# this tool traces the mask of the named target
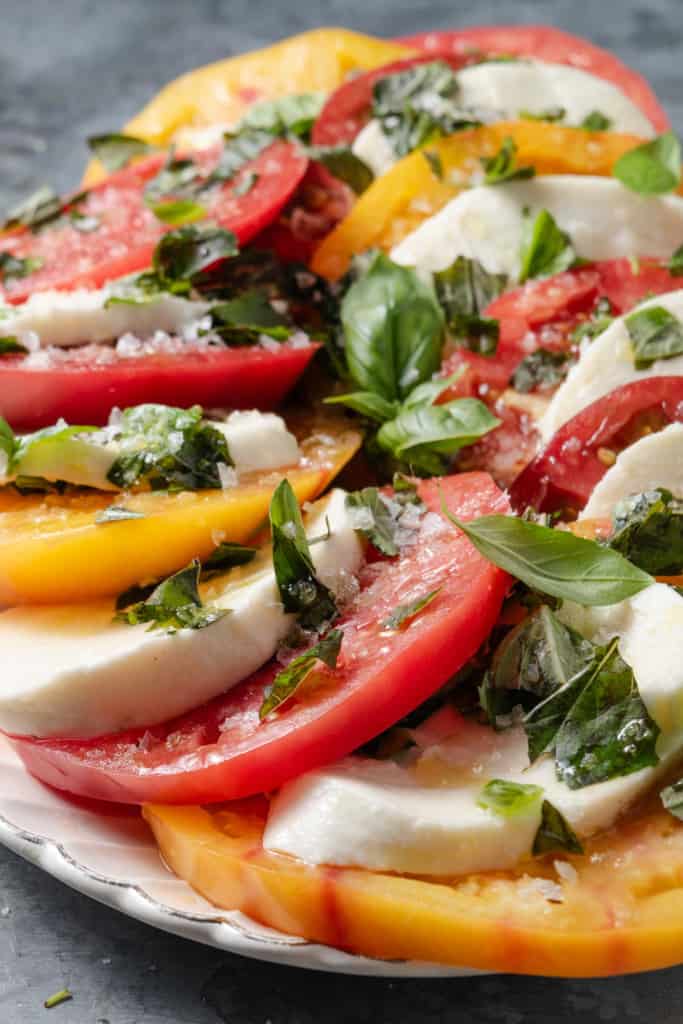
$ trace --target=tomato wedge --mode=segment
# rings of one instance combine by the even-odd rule
[[[426,50],[434,57],[446,54],[461,58],[496,54],[532,57],[554,63],[568,64],[612,82],[640,108],[660,133],[670,128],[670,121],[649,84],[642,76],[625,65],[613,54],[582,38],[552,27],[540,25],[517,25],[513,26],[485,26],[445,31],[434,31],[401,38],[400,42],[412,47]]]
[[[600,459],[600,449],[621,450],[637,438],[639,430],[657,428],[669,422],[683,422],[683,377],[652,377],[625,385],[595,401],[562,426],[545,447],[517,478],[509,490],[514,509],[520,511],[530,505],[539,511],[554,511],[564,506],[579,509],[585,505],[593,489],[605,473],[609,463]]]
[[[167,724],[84,742],[12,739],[30,772],[49,784],[85,796],[121,802],[209,803],[271,790],[289,778],[347,754],[395,722],[429,696],[474,654],[494,626],[508,583],[508,576],[487,562],[440,513],[442,496],[451,510],[466,519],[508,509],[507,500],[486,474],[466,474],[420,483],[419,493],[434,515],[424,517],[420,540],[397,559],[373,561],[362,570],[360,595],[337,625],[345,632],[338,668],[320,686],[293,700],[279,712],[260,723],[258,714],[265,689],[281,666],[274,662],[218,699]],[[382,623],[398,606],[438,587],[439,593],[408,628],[390,631]],[[436,514],[445,519],[440,529]]]
[[[147,401],[182,407],[198,404],[206,408],[250,408],[271,409],[281,401],[304,370],[320,346],[316,342],[298,347],[285,343],[273,351],[256,347],[192,350],[128,357],[122,357],[103,346],[57,351],[46,365],[35,364],[29,357],[9,355],[0,357],[0,413],[15,429],[28,431],[51,425],[61,418],[71,422],[81,421],[98,425],[106,422],[113,407],[127,408]]]
[[[114,278],[145,269],[151,264],[153,251],[158,241],[171,227],[159,220],[143,201],[144,186],[163,168],[166,154],[157,154],[111,175],[92,188],[77,205],[78,212],[97,223],[95,230],[78,230],[77,223],[67,216],[33,233],[25,228],[0,236],[0,250],[19,259],[29,258],[41,262],[37,270],[22,277],[12,277],[0,286],[0,298],[15,303],[23,302],[32,292],[53,289],[95,288]],[[200,200],[207,218],[234,232],[239,242],[243,244],[268,225],[287,202],[306,172],[309,160],[298,146],[282,141],[276,141],[257,157],[243,166],[232,181],[208,190]],[[218,160],[220,146],[191,154],[201,175],[209,174]],[[253,183],[242,195],[240,185],[246,180]]]

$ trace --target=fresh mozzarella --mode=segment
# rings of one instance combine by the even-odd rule
[[[42,347],[53,346],[63,347],[108,341],[130,334],[140,338],[151,337],[157,330],[176,335],[199,320],[208,312],[209,304],[203,301],[193,301],[167,293],[147,298],[138,305],[123,303],[106,304],[116,290],[111,285],[98,290],[46,291],[33,294],[24,304],[2,309],[2,334],[14,336],[29,343],[36,337]]]
[[[375,177],[379,177],[392,167],[397,160],[390,142],[384,132],[380,121],[372,118],[361,130],[351,145],[352,153],[365,163],[371,170]]]
[[[438,213],[425,221],[391,250],[391,258],[399,264],[413,266],[424,272],[436,272],[446,269],[460,255],[478,260],[489,272],[506,273],[513,281],[519,278],[522,227],[526,209],[533,215],[544,209],[552,215],[560,228],[568,234],[578,256],[590,260],[601,260],[645,256],[666,259],[677,249],[683,236],[683,198],[675,196],[645,198],[629,190],[612,178],[575,175],[552,175],[492,186],[481,186],[464,190]]]
[[[608,326],[598,337],[584,345],[578,363],[574,365],[563,382],[553,396],[546,411],[537,423],[537,427],[543,440],[547,442],[559,428],[588,405],[617,388],[633,381],[650,377],[683,375],[683,355],[657,361],[647,369],[639,370],[635,369],[630,339],[624,317],[620,317]],[[651,306],[662,306],[678,319],[683,320],[683,289],[653,298],[637,308],[641,309]]]
[[[630,496],[662,487],[667,489],[676,496],[683,496],[683,424],[673,423],[660,431],[645,436],[621,452],[614,463],[594,489],[579,519],[603,518],[611,516],[617,503]]]
[[[224,423],[214,421],[212,425],[223,433],[228,443],[229,451],[238,473],[254,470],[261,470],[295,464],[300,460],[300,451],[296,438],[289,432],[283,419],[274,413],[263,413],[256,410],[236,411],[230,414]]]
[[[54,607],[16,608],[0,614],[0,645],[3,667],[0,683],[0,728],[17,734],[86,737],[161,722],[194,707],[231,688],[270,659],[292,627],[294,617],[282,609],[268,547],[251,564],[200,586],[203,602],[230,612],[208,627],[199,630],[183,629],[172,635],[143,625],[133,626],[113,621],[114,609],[110,602]],[[337,594],[349,593],[349,576],[355,574],[362,561],[362,547],[346,509],[345,492],[336,490],[313,507],[305,519],[309,537],[325,537],[310,549],[318,577]]]

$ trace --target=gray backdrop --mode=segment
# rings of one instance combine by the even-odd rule
[[[51,1020],[65,1024],[307,1024],[423,1024],[440,1021],[468,1024],[559,1024],[576,1020],[680,1024],[683,995],[683,969],[608,981],[570,982],[507,978],[397,982],[316,974],[247,961],[158,933],[74,893],[4,850],[0,850],[0,1022],[12,1024]],[[683,127],[682,0],[611,0],[589,3],[572,0],[516,0],[442,3],[419,0],[315,0],[300,5],[253,0],[0,0],[0,208],[46,181],[61,189],[76,184],[86,156],[84,136],[118,127],[164,83],[184,70],[315,26],[339,24],[373,33],[391,35],[470,23],[546,22],[587,36],[609,48],[650,78],[679,130]],[[68,984],[76,999],[51,1011],[44,1011],[41,1000]]]

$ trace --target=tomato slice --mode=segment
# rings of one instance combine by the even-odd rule
[[[271,409],[281,401],[304,370],[320,346],[316,342],[298,347],[286,344],[272,351],[257,347],[192,350],[124,358],[101,346],[59,351],[47,366],[35,365],[29,357],[8,355],[0,358],[0,413],[15,429],[29,431],[53,424],[61,417],[70,422],[105,424],[113,407],[125,408],[148,401],[182,407],[198,404],[206,408],[248,408]],[[108,361],[101,360],[103,350]]]
[[[567,64],[589,72],[613,83],[640,108],[660,133],[670,129],[670,122],[648,82],[639,74],[625,65],[613,54],[582,38],[549,26],[517,25],[513,26],[484,26],[445,31],[434,31],[401,38],[400,42],[413,47],[427,50],[433,57],[448,54],[460,58],[478,54],[490,55],[499,54],[532,57],[554,63]]]
[[[281,666],[274,662],[216,700],[165,725],[123,733],[88,742],[14,738],[13,743],[30,771],[46,783],[81,795],[119,802],[209,803],[268,791],[302,772],[344,756],[405,715],[439,687],[473,655],[492,629],[508,586],[508,577],[480,556],[467,539],[447,522],[439,523],[442,495],[450,509],[466,519],[508,509],[508,501],[486,474],[473,473],[419,483],[419,493],[434,515],[424,517],[420,540],[397,559],[368,562],[362,573],[360,594],[338,625],[345,632],[339,665],[327,681],[261,723],[258,714],[265,689]],[[438,587],[439,593],[406,630],[388,631],[382,622],[400,605]]]
[[[27,276],[10,278],[0,289],[0,297],[14,303],[23,302],[32,292],[52,289],[95,288],[114,278],[145,269],[150,265],[154,248],[159,240],[171,227],[161,222],[143,202],[144,187],[160,170],[166,159],[165,154],[157,154],[111,175],[92,188],[78,205],[79,212],[98,221],[98,228],[84,233],[67,217],[34,233],[21,229],[0,237],[0,249],[18,258],[31,258],[41,261],[39,268]],[[289,199],[306,172],[308,159],[300,148],[290,143],[278,140],[241,168],[232,181],[208,191],[201,202],[209,219],[234,232],[242,245],[271,222]],[[202,174],[208,174],[216,163],[221,147],[216,147],[191,154]],[[253,185],[241,196],[240,184],[254,174]]]
[[[683,377],[652,377],[624,385],[595,401],[562,426],[545,447],[517,478],[510,489],[510,497],[514,508],[520,511],[529,505],[540,511],[553,511],[566,506],[576,509],[582,509],[596,485],[605,473],[609,463],[600,459],[600,449],[621,450],[636,438],[630,434],[643,426],[651,430],[651,423],[658,427],[672,421],[683,422]]]

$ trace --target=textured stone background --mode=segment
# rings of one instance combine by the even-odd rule
[[[167,80],[192,67],[315,26],[335,23],[387,36],[466,23],[545,22],[588,36],[611,49],[650,78],[680,131],[683,127],[682,0],[611,0],[589,3],[572,0],[481,0],[476,6],[463,0],[312,0],[300,5],[243,0],[0,0],[0,208],[46,181],[61,189],[75,184],[86,157],[85,135],[116,128]],[[683,969],[608,981],[569,982],[505,978],[399,982],[312,974],[231,957],[151,930],[74,893],[4,850],[0,850],[0,1022],[29,1024],[46,1019],[41,1000],[66,984],[75,992],[75,1000],[49,1012],[65,1024],[337,1024],[422,1024],[439,1021],[463,1024],[561,1024],[575,1020],[680,1024],[683,998]]]

